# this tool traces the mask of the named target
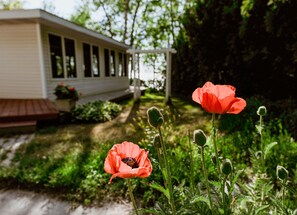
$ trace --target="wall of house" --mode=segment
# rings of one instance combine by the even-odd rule
[[[38,37],[38,25],[34,23],[21,24],[13,23],[5,24],[1,23],[0,26],[0,92],[0,98],[44,98],[42,87],[42,79],[40,69]]]
[[[107,43],[99,40],[68,29],[58,28],[57,26],[53,27],[47,26],[43,26],[41,27],[44,55],[44,65],[46,73],[47,87],[48,98],[54,101],[55,97],[53,94],[54,89],[57,85],[62,82],[66,85],[70,85],[75,87],[82,95],[82,97],[90,95],[94,95],[102,93],[126,89],[129,87],[129,81],[128,77],[119,77],[118,72],[118,65],[119,61],[118,56],[118,52],[125,53],[126,51],[125,49],[112,44]],[[75,40],[75,51],[76,59],[77,77],[75,78],[53,78],[52,73],[50,54],[50,49],[49,42],[48,33],[59,36],[63,39],[65,38]],[[100,76],[101,77],[84,77],[83,64],[83,43],[94,45],[99,47]],[[116,77],[105,77],[104,56],[104,49],[115,50],[116,62]]]

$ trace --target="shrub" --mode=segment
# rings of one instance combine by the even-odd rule
[[[119,114],[122,109],[121,106],[115,103],[108,101],[93,101],[95,102],[90,102],[86,104],[77,106],[72,112],[75,121],[84,122],[92,122],[90,123],[103,122],[108,121],[114,118]]]
[[[56,95],[57,99],[71,99],[75,101],[77,101],[79,98],[79,94],[77,90],[75,88],[68,85],[66,87],[63,83],[59,83],[54,90],[54,95]]]

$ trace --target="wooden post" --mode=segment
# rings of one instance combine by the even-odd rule
[[[133,50],[132,55],[132,68],[134,76],[134,100],[138,99],[137,98],[137,94],[136,90],[137,92],[136,87],[136,76],[135,63],[136,65],[135,59],[136,61],[135,56],[136,58],[135,53]],[[134,48],[133,49],[134,51]]]
[[[167,65],[166,70],[166,102],[168,102],[170,98],[171,94],[171,52],[168,50],[167,49],[166,56]]]

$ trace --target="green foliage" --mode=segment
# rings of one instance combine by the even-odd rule
[[[296,98],[297,93],[296,84],[297,72],[296,61],[297,45],[295,36],[297,32],[297,19],[295,12],[297,9],[297,1],[287,0],[280,1],[276,0],[219,0],[205,1],[199,0],[191,7],[187,8],[183,16],[181,22],[184,28],[180,32],[175,42],[174,47],[178,50],[174,61],[175,68],[173,72],[173,78],[172,83],[174,87],[174,93],[188,95],[197,87],[208,81],[215,83],[236,85],[238,94],[246,96],[262,95],[273,99]]]
[[[97,101],[93,102],[90,102],[86,104],[78,106],[73,110],[71,112],[75,120],[75,121],[82,122],[94,123],[95,122],[103,122],[108,121],[114,118],[119,114],[122,109],[120,105],[109,101]]]

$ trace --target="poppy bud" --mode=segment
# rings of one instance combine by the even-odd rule
[[[267,114],[267,110],[265,106],[260,106],[257,111],[257,115],[261,116],[265,116]]]
[[[206,136],[204,132],[202,131],[204,130],[199,129],[197,130],[195,130],[194,133],[193,138],[193,142],[197,144],[199,146],[203,147],[206,143]]]
[[[287,179],[288,175],[288,171],[282,166],[278,165],[276,169],[277,177],[282,180],[283,180]]]
[[[158,134],[156,135],[155,136],[153,142],[155,147],[160,148],[161,146],[161,142],[160,135]]]
[[[148,121],[150,125],[156,128],[160,127],[163,123],[164,121],[163,116],[158,108],[154,107],[152,107],[148,109],[147,113],[148,117]]]
[[[222,171],[225,175],[229,175],[232,171],[233,167],[231,161],[229,159],[225,159],[225,161],[224,159],[221,165],[221,173]]]

